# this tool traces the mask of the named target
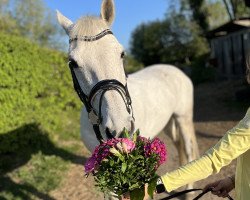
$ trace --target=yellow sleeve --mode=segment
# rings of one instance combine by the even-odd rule
[[[231,161],[250,149],[250,109],[248,109],[246,116],[241,120],[237,126],[227,132],[221,140],[213,147],[206,152],[202,157],[191,162],[177,169],[162,176],[161,178],[166,189],[169,192],[189,183],[191,183],[205,178],[212,174],[218,173],[222,167],[228,165]]]

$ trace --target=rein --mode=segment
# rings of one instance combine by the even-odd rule
[[[101,114],[102,102],[104,95],[107,91],[109,91],[113,90],[119,93],[123,100],[125,104],[127,112],[132,115],[133,120],[134,118],[133,114],[132,101],[127,87],[127,83],[125,86],[120,82],[117,80],[113,79],[109,79],[103,80],[97,83],[91,90],[88,96],[82,90],[79,83],[74,71],[74,68],[78,68],[78,64],[73,60],[69,60],[69,66],[71,73],[73,81],[74,88],[80,99],[85,106],[86,110],[88,113],[88,117],[91,124],[93,125],[93,129],[98,140],[101,144],[103,142],[103,138],[100,131],[100,124],[102,123],[102,119],[103,119]],[[80,41],[92,42],[100,39],[106,35],[110,34],[114,34],[108,29],[107,29],[95,36],[83,36],[72,38],[68,41],[70,42],[79,40]],[[96,111],[93,107],[92,103],[98,94],[100,94],[98,113],[98,115]],[[112,135],[108,129],[107,128],[105,132],[108,139],[111,139],[115,137]]]
[[[160,199],[163,200],[167,200],[172,199],[176,197],[178,197],[191,192],[198,191],[202,191],[202,189],[188,189],[190,190],[186,190],[179,192],[175,193],[167,197]],[[213,191],[212,190],[212,188],[210,188],[206,191],[202,192],[192,200],[197,200],[199,199],[209,192]],[[233,198],[232,197],[228,195],[227,197],[229,200],[233,200]]]

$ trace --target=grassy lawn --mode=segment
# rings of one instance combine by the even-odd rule
[[[60,113],[57,117],[58,124],[50,124],[44,125],[33,123],[27,124],[10,132],[0,135],[0,144],[5,141],[9,141],[9,148],[5,148],[5,152],[1,151],[0,162],[0,199],[14,200],[41,199],[51,199],[47,195],[49,191],[53,190],[59,186],[65,175],[71,162],[75,162],[80,156],[78,156],[82,146],[79,135],[79,116],[80,112],[74,109]],[[15,144],[17,141],[18,145]]]

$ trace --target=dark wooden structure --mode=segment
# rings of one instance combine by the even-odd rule
[[[211,51],[211,62],[217,69],[219,77],[228,79],[237,78],[245,76],[246,66],[246,61],[250,53],[250,18],[245,19],[235,20],[216,28],[208,33],[208,37],[210,41]]]

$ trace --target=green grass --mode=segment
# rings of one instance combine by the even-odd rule
[[[61,158],[57,156],[52,155],[48,156],[49,155],[45,155],[41,152],[37,152],[39,153],[32,155],[31,160],[27,163],[25,167],[23,167],[18,170],[13,174],[13,178],[21,180],[27,184],[30,185],[36,186],[36,189],[40,191],[41,192],[47,193],[52,190],[56,188],[60,183],[63,177],[64,173],[68,166],[69,162],[65,161]]]
[[[19,146],[12,149],[7,153],[1,154],[0,161],[0,199],[14,200],[39,199],[45,198],[49,199],[48,193],[60,186],[61,182],[65,177],[71,163],[73,163],[80,158],[79,153],[82,149],[82,145],[79,134],[79,112],[74,111],[68,112],[62,112],[60,116],[57,120],[60,122],[61,126],[55,126],[53,132],[48,132],[41,130],[42,127],[37,124],[28,124],[23,127],[7,133],[6,137],[10,137],[27,140],[23,144],[19,141]],[[66,118],[71,123],[65,123]],[[23,132],[27,133],[26,137],[22,134]],[[66,117],[70,115],[70,119]],[[50,134],[54,137],[49,137]]]

